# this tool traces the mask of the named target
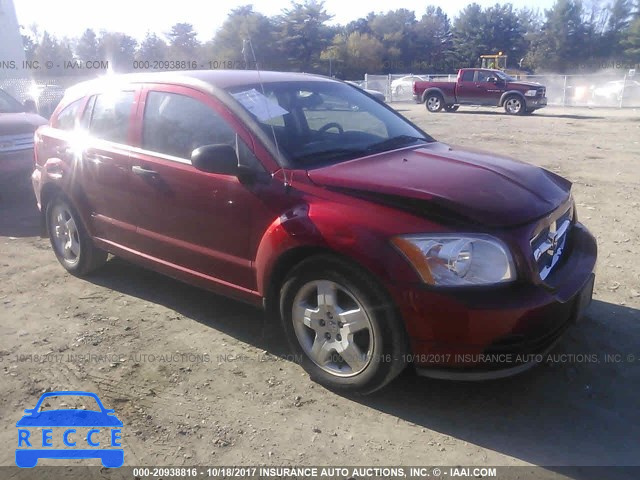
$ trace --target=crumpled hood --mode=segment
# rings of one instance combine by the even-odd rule
[[[32,113],[0,113],[0,136],[9,135],[32,133],[40,126],[48,123],[47,120],[39,115]]]
[[[569,181],[547,170],[515,160],[486,153],[454,147],[437,142],[413,148],[378,154],[308,171],[309,178],[316,184],[358,194],[367,193],[369,198],[375,200],[375,193],[393,197],[395,205],[400,205],[402,198],[409,199],[414,206],[416,200],[424,202],[425,206],[438,206],[474,223],[497,227],[520,225],[541,217],[553,210],[568,198],[571,186]]]

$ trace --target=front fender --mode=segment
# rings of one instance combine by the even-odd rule
[[[362,212],[350,206],[331,204],[301,204],[290,209],[281,215],[267,228],[260,241],[256,253],[255,268],[257,279],[257,290],[262,297],[267,297],[280,260],[297,251],[303,254],[295,256],[295,263],[314,253],[333,253],[349,260],[360,266],[381,281],[389,281],[393,278],[415,278],[416,274],[390,243],[388,234],[376,230],[375,225],[364,222],[354,222],[354,219],[362,219]]]

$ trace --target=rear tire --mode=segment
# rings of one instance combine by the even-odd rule
[[[428,111],[432,113],[436,113],[440,111],[444,108],[444,100],[441,94],[437,93],[432,93],[427,96],[425,100],[425,104]]]
[[[46,210],[46,219],[47,229],[52,247],[58,260],[65,269],[70,273],[77,276],[84,276],[102,266],[106,262],[108,253],[94,246],[93,242],[86,230],[78,213],[68,200],[62,195],[58,195],[48,203]]]
[[[352,393],[369,394],[383,387],[396,377],[407,365],[408,342],[404,327],[387,293],[370,275],[359,268],[332,255],[317,255],[301,262],[289,273],[280,291],[280,314],[289,344],[297,360],[313,380],[329,389]]]

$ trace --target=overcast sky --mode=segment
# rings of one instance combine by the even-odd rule
[[[185,22],[193,24],[201,40],[209,40],[225,19],[230,10],[238,6],[253,3],[254,9],[269,16],[280,13],[282,9],[290,5],[290,0],[259,0],[252,2],[248,0],[180,0],[176,1],[150,0],[67,0],[60,1],[43,0],[14,0],[19,23],[26,28],[34,23],[38,24],[41,30],[46,30],[58,36],[78,36],[87,28],[98,30],[104,29],[126,33],[142,40],[147,31],[165,34],[174,23]],[[343,24],[366,15],[370,11],[385,12],[391,9],[404,8],[414,10],[419,19],[429,4],[439,6],[451,17],[470,2],[463,0],[428,0],[424,1],[408,0],[368,0],[364,1],[350,0],[325,0],[325,7],[330,14],[334,15],[333,22]],[[512,2],[517,8],[534,5],[542,10],[550,7],[554,0],[513,0]],[[475,0],[485,7],[495,4],[497,0]]]

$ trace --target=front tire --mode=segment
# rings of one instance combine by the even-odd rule
[[[51,244],[57,259],[68,272],[74,275],[83,276],[102,266],[107,260],[107,252],[95,247],[83,224],[79,215],[64,196],[60,195],[47,204],[46,212],[47,228]]]
[[[287,338],[293,353],[313,380],[332,390],[363,394],[369,394],[383,387],[397,376],[406,366],[407,350],[407,337],[402,323],[388,295],[369,274],[347,262],[331,255],[321,255],[307,259],[295,267],[286,278],[280,293],[280,312]]]
[[[517,95],[511,95],[505,99],[504,104],[504,108],[506,113],[510,115],[522,115],[525,113],[526,109],[525,101],[521,97]]]
[[[443,96],[437,93],[429,94],[426,99],[425,104],[428,111],[432,113],[436,113],[440,111],[444,108],[444,101]]]

